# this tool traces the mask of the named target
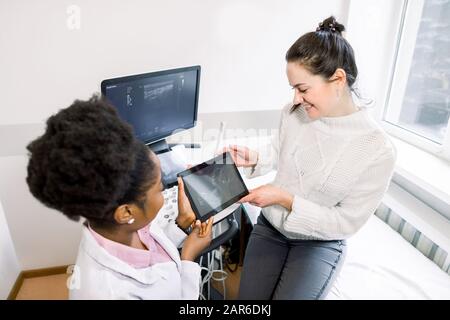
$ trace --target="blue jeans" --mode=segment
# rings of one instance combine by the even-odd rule
[[[346,244],[344,240],[323,241],[305,240],[293,240],[286,237],[273,227],[261,213],[251,234],[246,251],[240,285],[239,299],[276,300],[304,299],[308,300],[325,298],[344,260]]]

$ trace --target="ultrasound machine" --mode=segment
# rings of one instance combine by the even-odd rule
[[[154,151],[161,161],[162,179],[165,188],[163,192],[164,198],[164,205],[156,218],[160,224],[175,223],[175,219],[178,213],[177,198],[177,174],[186,169],[187,164],[182,162],[172,151],[173,146],[167,143],[166,138],[180,131],[195,128],[197,121],[200,78],[201,66],[195,66],[180,68],[108,79],[101,82],[101,93],[116,109],[120,117],[132,126],[136,137]],[[213,227],[213,242],[202,255],[199,262],[201,266],[205,265],[203,275],[202,289],[204,284],[208,284],[207,297],[203,288],[200,294],[200,298],[211,298],[210,279],[221,280],[225,292],[224,282],[226,274],[223,270],[220,246],[235,236],[238,232],[238,224],[233,213]],[[193,144],[188,147],[200,147],[199,145]],[[217,273],[223,275],[217,277]]]
[[[197,121],[200,78],[200,66],[187,67],[109,79],[102,81],[101,86],[102,95],[116,108],[121,118],[132,126],[136,137],[151,148],[157,155],[172,151],[165,139],[174,133],[195,127]],[[176,180],[176,176],[166,171],[163,175],[163,182],[168,186],[173,186]],[[175,168],[170,169],[182,171],[186,168]]]

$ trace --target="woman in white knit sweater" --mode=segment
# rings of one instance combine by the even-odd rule
[[[294,91],[294,101],[283,109],[278,137],[274,141],[271,151],[263,154],[241,146],[233,146],[229,148],[237,165],[245,167],[249,177],[258,176],[274,168],[278,171],[274,182],[253,190],[240,202],[248,202],[263,208],[250,238],[246,252],[240,288],[240,299],[321,299],[325,297],[343,261],[345,249],[345,239],[357,232],[374,212],[386,191],[393,172],[396,152],[384,132],[370,117],[364,107],[356,105],[352,98],[353,86],[358,75],[352,48],[342,36],[343,26],[330,16],[320,24],[316,31],[305,34],[294,43],[286,54],[288,80]]]

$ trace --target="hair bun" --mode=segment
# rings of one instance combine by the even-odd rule
[[[337,33],[342,36],[342,32],[345,31],[345,26],[337,22],[334,16],[330,16],[330,17],[319,23],[319,25],[316,29],[316,32],[324,31],[326,32]]]

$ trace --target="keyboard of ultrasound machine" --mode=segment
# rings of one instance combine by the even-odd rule
[[[163,191],[164,202],[163,206],[158,214],[159,222],[163,224],[168,223],[175,223],[175,220],[178,214],[178,206],[177,202],[178,192],[178,188],[176,185],[172,187]]]

